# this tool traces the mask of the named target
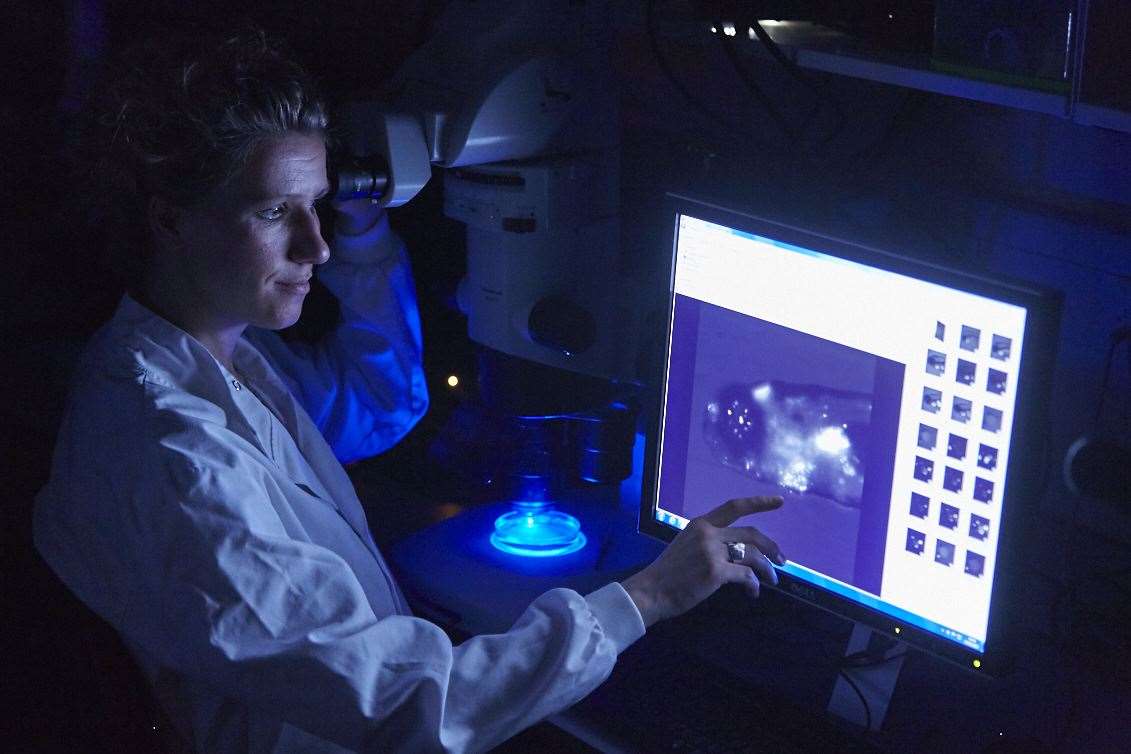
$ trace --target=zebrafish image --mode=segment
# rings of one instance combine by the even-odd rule
[[[714,457],[727,466],[740,470],[757,479],[777,484],[785,491],[818,495],[852,507],[860,507],[865,474],[864,463],[872,406],[872,395],[835,389],[821,385],[792,383],[774,380],[743,384],[730,384],[720,390],[706,405],[703,420],[704,435]]]

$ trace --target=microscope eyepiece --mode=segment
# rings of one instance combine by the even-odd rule
[[[331,178],[332,186],[331,196],[333,200],[338,201],[361,198],[380,199],[388,188],[389,176],[388,165],[379,154],[360,158],[352,157],[332,162]]]

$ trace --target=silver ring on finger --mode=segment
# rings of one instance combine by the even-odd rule
[[[746,545],[742,542],[726,542],[728,560],[733,563],[740,561],[745,558],[746,550]]]

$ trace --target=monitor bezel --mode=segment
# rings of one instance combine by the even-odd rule
[[[645,412],[646,442],[639,522],[639,532],[666,541],[673,540],[679,530],[655,519],[654,509],[659,451],[659,425],[667,376],[667,358],[672,329],[676,239],[680,215],[686,215],[778,241],[1024,307],[1027,313],[1018,384],[1026,386],[1024,395],[1019,395],[1014,411],[1014,425],[1007,471],[1010,482],[1003,498],[995,577],[991,590],[991,609],[984,648],[980,652],[897,619],[779,570],[778,591],[857,622],[982,675],[1001,676],[1011,668],[1015,645],[1010,634],[1007,597],[1017,585],[1018,556],[1030,536],[1025,533],[1032,518],[1024,513],[1038,506],[1047,467],[1047,406],[1063,296],[1057,292],[1000,276],[962,270],[924,258],[917,258],[754,215],[702,199],[671,193],[665,196],[663,240],[670,255],[667,283],[667,312],[656,373],[648,376],[650,405]]]

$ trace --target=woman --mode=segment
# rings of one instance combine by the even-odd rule
[[[781,505],[779,499],[734,500],[689,526],[657,561],[636,575],[585,596],[560,588],[537,598],[509,632],[452,645],[440,628],[412,616],[370,534],[365,515],[340,462],[372,455],[397,442],[427,410],[419,322],[405,252],[381,213],[367,201],[338,204],[333,255],[321,236],[315,203],[326,194],[326,117],[305,73],[260,34],[195,45],[190,53],[166,47],[134,64],[104,104],[102,164],[115,200],[140,227],[122,230],[125,248],[145,251],[139,275],[115,314],[93,339],[78,371],[49,482],[36,500],[35,546],[71,590],[119,631],[174,720],[199,751],[304,751],[483,750],[581,698],[608,676],[617,655],[656,621],[687,610],[729,580],[758,589],[758,578],[776,578],[766,555],[782,562],[776,544],[751,528],[725,528],[740,516]],[[320,279],[340,300],[343,320],[317,347],[285,342],[274,332],[297,321],[316,266]],[[746,556],[730,560],[727,542],[746,542]]]

